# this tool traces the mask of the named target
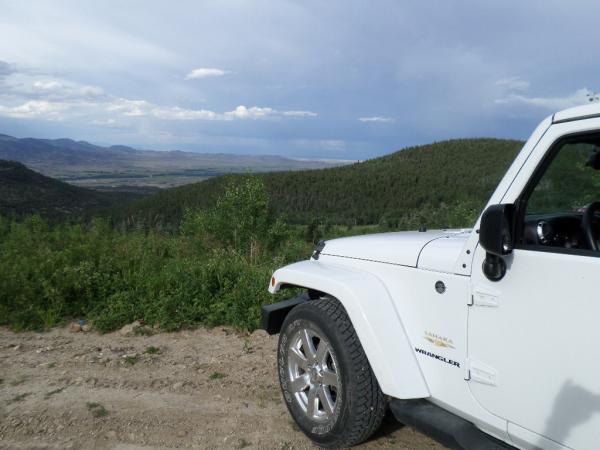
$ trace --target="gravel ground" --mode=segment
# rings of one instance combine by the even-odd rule
[[[71,332],[67,329],[55,329],[46,333],[16,333],[0,328],[0,448],[97,449],[203,448],[212,449],[246,448],[265,449],[301,449],[314,448],[292,422],[282,401],[275,370],[276,338],[259,331],[247,336],[222,328],[131,336],[125,335],[125,331],[102,335],[92,332]],[[375,437],[359,448],[367,449],[439,449],[444,448],[419,433],[388,418]]]

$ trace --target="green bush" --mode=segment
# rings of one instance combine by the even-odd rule
[[[205,240],[204,244],[216,244],[220,247],[231,249],[249,256],[253,261],[264,249],[273,250],[284,240],[287,231],[286,226],[281,218],[276,218],[270,209],[267,193],[263,182],[255,177],[248,177],[241,183],[228,185],[224,193],[217,201],[215,206],[207,210],[186,211],[181,228],[185,236],[199,236]]]
[[[49,328],[68,318],[84,317],[92,321],[96,329],[104,332],[113,330],[136,320],[167,330],[175,330],[200,324],[211,325],[228,324],[240,329],[253,330],[259,325],[259,306],[274,300],[266,290],[272,271],[286,262],[310,255],[310,246],[298,239],[294,229],[289,229],[281,219],[273,217],[268,209],[263,187],[255,180],[249,180],[247,184],[229,189],[210,212],[189,211],[180,232],[169,234],[151,230],[122,231],[110,227],[106,221],[95,220],[89,224],[55,224],[51,226],[35,215],[20,223],[0,220],[0,321],[16,330]]]

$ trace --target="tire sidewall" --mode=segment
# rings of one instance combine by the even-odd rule
[[[314,441],[322,445],[326,445],[339,439],[340,435],[347,426],[351,415],[351,396],[353,381],[350,375],[354,373],[354,369],[345,354],[344,347],[333,322],[328,322],[322,312],[316,310],[309,305],[300,305],[291,311],[284,322],[280,334],[278,348],[278,374],[283,396],[289,411],[296,423],[305,434]],[[288,362],[287,358],[289,341],[300,328],[312,328],[327,341],[332,351],[332,355],[336,363],[341,385],[338,389],[338,394],[335,411],[332,418],[326,422],[318,422],[310,419],[300,406],[288,386]]]

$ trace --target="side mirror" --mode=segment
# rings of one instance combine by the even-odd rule
[[[513,248],[513,237],[514,213],[515,207],[511,204],[497,204],[489,207],[484,211],[480,225],[480,245],[489,253],[498,256],[502,256],[511,253]]]
[[[514,213],[515,209],[513,204],[499,204],[488,207],[484,212],[481,220],[479,233],[481,246],[486,250],[486,257],[483,263],[482,269],[487,278],[493,281],[498,281],[502,279],[506,272],[506,264],[502,256],[512,253],[513,245]]]

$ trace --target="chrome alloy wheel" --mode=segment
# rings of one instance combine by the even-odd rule
[[[340,386],[340,377],[338,373],[336,360],[329,343],[314,330],[309,328],[301,328],[294,335],[290,342],[287,353],[289,387],[296,400],[309,419],[321,422],[326,421],[332,418],[341,395]]]

